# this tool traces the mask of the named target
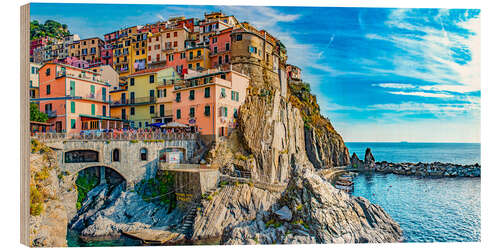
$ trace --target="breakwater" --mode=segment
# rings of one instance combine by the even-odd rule
[[[380,162],[376,162],[374,167],[372,170],[377,172],[399,174],[397,175],[418,176],[441,177],[480,177],[481,173],[481,166],[478,164],[466,165],[447,163],[436,162],[430,163],[394,163],[384,161]]]

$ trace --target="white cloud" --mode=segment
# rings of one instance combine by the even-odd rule
[[[415,96],[426,97],[445,98],[451,98],[454,96],[452,95],[440,93],[419,92],[411,92],[395,91],[391,91],[387,93],[398,95],[404,95]]]
[[[376,86],[384,88],[402,89],[411,89],[416,88],[416,86],[411,84],[397,83],[379,83],[377,84],[372,84],[372,86]]]

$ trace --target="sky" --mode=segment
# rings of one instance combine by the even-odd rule
[[[126,27],[156,22],[173,16],[202,17],[205,12],[221,10],[227,14],[233,15],[240,21],[247,21],[257,27],[268,31],[284,43],[288,52],[288,62],[302,68],[304,81],[310,83],[312,91],[318,98],[322,114],[329,118],[335,128],[347,142],[480,142],[480,11],[473,9],[398,9],[376,8],[291,7],[217,6],[147,5],[75,4],[48,4],[36,3],[31,5],[31,19],[42,21],[50,19],[67,24],[71,32],[83,38],[98,36],[102,38],[104,34]]]

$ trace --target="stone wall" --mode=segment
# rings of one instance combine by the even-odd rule
[[[127,182],[127,186],[131,187],[142,179],[148,179],[154,177],[159,164],[159,151],[165,148],[180,148],[184,150],[186,159],[192,158],[194,153],[197,149],[197,140],[156,141],[89,141],[64,141],[62,148],[58,153],[58,160],[63,171],[67,171],[70,175],[75,175],[80,171],[88,167],[101,166],[109,167],[122,175]],[[64,157],[65,153],[74,150],[93,150],[99,152],[99,157],[98,162],[74,163],[64,163]],[[119,148],[120,156],[120,161],[112,162],[112,151]],[[147,150],[147,160],[143,161],[140,156],[140,151],[143,147]]]

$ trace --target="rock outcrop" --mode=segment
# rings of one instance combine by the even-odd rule
[[[72,188],[73,180],[67,176],[62,172],[57,164],[56,155],[50,148],[33,140],[32,143],[32,152],[30,156],[30,170],[31,174],[30,187],[30,216],[29,220],[30,230],[30,246],[35,247],[63,247],[67,246],[66,240],[67,226],[69,220],[76,212],[75,204],[77,196],[76,190]]]
[[[364,164],[359,158],[355,152],[354,152],[351,157],[351,167],[356,168],[364,168]]]
[[[398,224],[379,206],[371,203],[365,198],[351,196],[346,193],[336,189],[329,183],[325,181],[308,168],[297,167],[286,190],[277,203],[269,210],[258,213],[255,220],[243,222],[233,227],[227,227],[222,238],[222,244],[279,244],[302,243],[370,243],[397,242],[402,240],[402,231]],[[287,210],[291,211],[291,218],[284,216]]]
[[[129,191],[124,191],[124,184],[112,187],[106,184],[101,184],[96,187],[87,193],[87,196],[82,204],[82,208],[78,212],[69,225],[70,229],[80,232],[81,238],[98,239],[110,238],[119,236],[122,231],[135,231],[143,229],[170,229],[173,225],[177,225],[182,219],[183,215],[180,211],[176,210],[169,213],[167,207],[157,205],[153,203],[144,201],[139,194]]]
[[[367,148],[365,152],[364,164],[365,168],[373,169],[375,166],[375,159],[371,151],[371,148]]]
[[[258,212],[268,210],[279,198],[279,194],[271,192],[251,186],[247,184],[241,184],[232,186],[225,186],[210,200],[206,200],[202,201],[202,210],[198,211],[197,217],[194,222],[192,240],[212,239],[220,237],[226,227],[231,227],[244,221],[251,221],[255,219]]]

